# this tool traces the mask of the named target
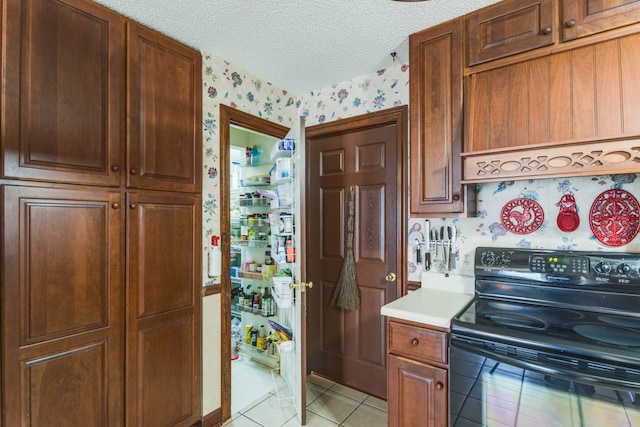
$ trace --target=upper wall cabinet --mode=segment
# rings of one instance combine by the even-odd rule
[[[556,31],[554,31],[555,17],[554,0],[506,0],[469,14],[467,18],[468,65],[470,66],[541,47],[554,44]]]
[[[464,196],[461,184],[461,174],[462,164],[460,158],[462,142],[462,73],[463,69],[462,28],[462,18],[413,34],[409,38],[410,60],[410,118],[411,130],[410,159],[411,177],[410,184],[411,214],[454,214],[464,212]]]
[[[124,49],[125,19],[119,15],[91,2],[80,0],[5,0],[5,31],[2,96],[3,100],[2,129],[3,176],[13,178],[114,186],[120,183],[121,158],[124,127]]]
[[[119,186],[126,172],[128,187],[197,193],[202,179],[201,162],[201,56],[198,52],[94,3],[83,0],[6,0],[5,40],[4,80],[1,94],[5,107],[2,118],[2,177],[86,185]],[[131,122],[125,127],[126,116]]]
[[[640,0],[563,0],[562,4],[563,26],[563,40],[566,41],[635,23],[640,21]]]
[[[469,79],[467,98],[468,104],[467,150],[465,164],[465,180],[505,179],[517,176],[570,175],[595,175],[601,173],[628,173],[637,170],[640,153],[637,142],[640,137],[640,123],[635,119],[640,113],[640,96],[637,85],[640,78],[640,33],[616,39],[612,39],[474,74]],[[477,157],[468,154],[487,152]]]
[[[131,22],[128,32],[129,108],[128,163],[127,185],[134,188],[163,189],[186,192],[196,192],[202,179],[201,162],[201,111],[202,107],[201,90],[201,57],[200,53],[145,27]]]

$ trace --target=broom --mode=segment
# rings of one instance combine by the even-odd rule
[[[347,249],[338,281],[334,293],[332,303],[336,306],[348,310],[355,310],[359,308],[360,302],[360,297],[356,274],[356,267],[353,252],[354,225],[355,203],[355,190],[351,186],[349,198],[349,208],[347,228],[347,239],[346,243]]]

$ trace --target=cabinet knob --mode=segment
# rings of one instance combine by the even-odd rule
[[[565,22],[565,26],[568,28],[570,28],[576,25],[577,23],[576,19],[572,18],[570,19],[569,19]]]
[[[111,205],[113,209],[119,209],[120,205],[118,202],[113,202],[115,203],[111,203],[113,204]]]
[[[435,386],[436,390],[440,391],[444,389],[444,384],[441,382],[437,382]]]
[[[542,28],[541,32],[543,35],[550,34],[552,32],[552,28],[551,26],[547,26],[547,27]]]
[[[130,209],[136,209],[137,206],[136,203],[132,203],[129,205]]]
[[[137,170],[135,169],[131,169],[130,172],[131,175],[137,175]]]
[[[453,200],[455,201],[459,201],[460,199],[460,195],[458,194],[454,194],[453,196]]]
[[[118,172],[119,170],[119,166],[117,165],[113,165],[111,168],[112,171],[114,172]]]
[[[411,343],[413,346],[417,346],[419,344],[419,340],[417,338],[413,338],[411,341]]]

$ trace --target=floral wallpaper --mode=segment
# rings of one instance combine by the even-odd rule
[[[219,181],[220,162],[219,106],[223,104],[276,123],[289,127],[293,126],[298,116],[296,98],[285,90],[278,87],[204,51],[203,56],[203,202],[203,255],[205,260],[211,243],[211,235],[220,235],[219,206],[220,194]],[[204,285],[214,284],[203,269]]]
[[[589,225],[589,212],[596,197],[607,189],[623,189],[640,198],[640,180],[636,174],[624,175],[513,181],[477,185],[477,216],[470,218],[429,218],[431,227],[455,226],[457,233],[456,261],[458,266],[451,274],[472,275],[474,249],[479,245],[597,251],[640,252],[640,236],[624,246],[613,247],[605,245],[595,238]],[[210,236],[219,233],[218,207],[219,193],[219,151],[218,112],[221,103],[287,126],[293,126],[299,115],[306,116],[306,127],[409,104],[409,66],[404,63],[304,94],[298,97],[205,52],[203,56],[204,143],[203,232],[205,256],[209,248]],[[501,221],[501,209],[513,199],[529,199],[539,204],[543,216],[539,228],[529,234],[517,234],[507,229]],[[566,194],[573,195],[580,223],[572,232],[561,231],[556,223],[561,197]],[[423,266],[416,263],[416,247],[409,242],[407,249],[409,280],[420,281]],[[424,232],[424,218],[409,218],[407,233]],[[442,261],[437,259],[432,272],[444,271]]]
[[[447,219],[429,219],[431,227],[439,230],[441,226],[455,226],[457,234],[456,247],[458,266],[456,273],[464,275],[473,275],[473,262],[475,246],[536,248],[568,250],[640,252],[640,235],[628,243],[618,246],[610,246],[597,239],[591,228],[591,223],[595,223],[598,210],[594,204],[599,195],[608,190],[619,189],[628,192],[635,198],[640,197],[640,177],[635,174],[513,181],[477,185],[477,216],[473,218]],[[538,215],[541,222],[539,228],[527,234],[517,234],[505,226],[501,215],[504,207],[515,199],[528,199],[536,202],[543,209]],[[561,200],[564,195],[571,195],[575,200],[575,209],[578,215],[578,226],[572,231],[562,231],[559,227],[557,219],[561,208]],[[424,265],[416,265],[416,247],[409,242],[408,249],[408,262],[409,280],[420,281]],[[410,218],[407,232],[412,236],[425,231],[425,218]],[[435,271],[444,272],[444,264],[438,259],[434,266]],[[633,214],[637,216],[640,213],[636,210]]]
[[[299,108],[300,115],[305,116],[307,126],[320,124],[408,104],[409,94],[409,66],[405,63],[392,67],[381,69],[373,73],[362,76],[315,91],[311,92],[300,97]]]

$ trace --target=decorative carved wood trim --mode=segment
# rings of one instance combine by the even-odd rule
[[[464,162],[464,178],[463,183],[470,183],[518,179],[613,174],[636,173],[640,172],[640,140],[634,140],[586,142],[576,145],[567,145],[539,146],[535,148],[523,146],[516,150],[502,151],[493,150],[481,153],[466,153],[462,154]]]

